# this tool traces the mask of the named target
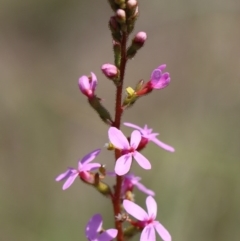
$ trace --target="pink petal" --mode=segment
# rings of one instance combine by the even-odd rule
[[[165,241],[171,241],[171,236],[164,226],[159,222],[158,221],[154,221],[154,226],[160,237]]]
[[[85,233],[88,239],[91,240],[96,238],[98,234],[99,231],[101,230],[103,221],[102,220],[102,216],[100,214],[96,214],[91,217],[91,218],[88,222],[85,229]]]
[[[149,218],[151,218],[155,220],[155,219],[157,215],[157,204],[153,197],[152,196],[148,196],[146,200],[146,204],[148,212]]]
[[[79,169],[79,172],[82,171],[80,172],[85,171],[89,171],[94,170],[100,167],[102,165],[98,163],[90,163],[88,164],[83,164],[83,165],[81,169],[80,171]]]
[[[147,158],[146,158],[140,153],[136,151],[135,151],[133,156],[134,158],[142,168],[147,170],[151,169],[151,164],[148,160]]]
[[[142,192],[146,194],[151,196],[155,196],[155,193],[151,190],[146,188],[143,184],[138,182],[138,183],[133,184]]]
[[[166,64],[163,64],[158,67],[156,68],[159,69],[162,71],[166,68]]]
[[[162,89],[168,86],[170,82],[171,81],[170,76],[168,72],[167,72],[165,73],[164,73],[158,81],[154,80],[153,84],[153,88],[156,89]]]
[[[90,86],[88,77],[84,75],[85,76],[81,76],[79,79],[79,87],[82,92],[84,92],[89,89],[90,89]]]
[[[150,140],[160,147],[166,150],[166,151],[173,152],[176,150],[171,146],[164,143],[156,138],[153,138]]]
[[[99,236],[97,240],[98,241],[110,241],[114,239],[117,235],[118,231],[117,229],[109,229],[99,235]]]
[[[125,122],[123,124],[128,127],[130,127],[141,131],[143,129],[141,127],[131,123]]]
[[[134,149],[138,149],[137,148],[141,140],[141,134],[138,130],[134,130],[131,135],[130,142],[130,146],[134,148]]]
[[[148,219],[148,215],[144,209],[138,205],[133,202],[128,200],[124,200],[123,202],[123,206],[125,210],[125,211],[138,220],[143,221],[147,219]]]
[[[100,153],[101,149],[97,149],[93,151],[86,155],[81,159],[81,163],[88,163],[92,161],[92,160],[96,158],[96,156]]]
[[[72,174],[65,182],[62,188],[64,190],[65,190],[71,186],[74,181],[77,177],[79,173],[77,171],[76,173]]]
[[[72,174],[72,170],[75,170],[72,168],[68,168],[70,169],[66,169],[68,170],[66,171],[63,173],[62,173],[55,178],[56,181],[61,181],[67,178]]]
[[[160,69],[157,69],[153,70],[153,71],[150,78],[152,83],[155,85],[158,83],[162,76],[162,73]]]
[[[97,79],[96,75],[92,72],[91,73],[92,80],[90,84],[91,86],[92,91],[94,92],[97,84]]]
[[[130,170],[132,162],[132,155],[130,154],[127,154],[123,155],[119,158],[118,159],[116,162],[115,166],[115,170],[116,174],[120,176],[124,175]]]
[[[121,131],[114,127],[110,127],[108,131],[108,134],[110,142],[117,148],[121,150],[125,149],[129,149],[130,146],[128,141],[127,139],[122,132],[123,131]]]
[[[143,230],[140,237],[140,241],[154,241],[156,240],[155,229],[154,231],[154,226],[150,224],[151,225],[147,225]]]

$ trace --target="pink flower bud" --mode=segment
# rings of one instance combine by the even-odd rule
[[[108,78],[112,79],[118,76],[118,70],[116,66],[115,65],[109,64],[108,63],[103,65],[102,65],[101,69],[104,75]]]
[[[95,90],[97,83],[97,79],[96,75],[92,72],[91,73],[91,77],[85,76],[85,75],[80,77],[78,83],[80,91],[89,98],[92,98],[94,95]]]
[[[126,12],[122,9],[118,9],[116,12],[116,16],[119,23],[125,23],[126,19]]]
[[[144,32],[138,32],[134,38],[133,41],[133,43],[137,44],[142,46],[145,42],[147,38],[147,34]]]
[[[137,6],[137,0],[128,0],[127,3],[127,7],[130,9],[132,9]]]

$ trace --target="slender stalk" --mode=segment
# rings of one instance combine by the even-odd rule
[[[115,114],[115,118],[113,126],[119,129],[120,129],[122,112],[122,106],[121,108],[122,102],[122,94],[124,79],[125,70],[127,61],[126,55],[126,51],[127,39],[128,37],[126,33],[123,33],[123,37],[121,43],[121,53],[120,74],[120,83],[118,87],[117,86],[116,97]],[[115,193],[113,201],[114,211],[114,215],[117,216],[121,211],[121,189],[123,177],[116,175],[116,180]],[[115,218],[115,226],[118,231],[117,240],[118,241],[124,241],[122,225],[121,221],[116,220]],[[121,155],[120,151],[116,149],[115,152],[115,162]]]

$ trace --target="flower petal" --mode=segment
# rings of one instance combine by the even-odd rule
[[[148,196],[146,200],[146,204],[148,212],[149,218],[151,218],[155,220],[155,219],[157,215],[157,204],[153,197],[152,196]]]
[[[153,71],[150,78],[151,80],[151,82],[154,86],[158,83],[162,76],[162,73],[160,69],[157,69],[153,70]]]
[[[155,89],[162,89],[168,86],[170,82],[171,78],[170,80],[170,76],[168,72],[164,73],[158,81],[155,80],[152,82],[154,90]]]
[[[85,91],[90,89],[90,85],[88,77],[84,75],[83,77],[82,75],[79,79],[79,82],[78,82],[80,90],[84,93],[85,93]]]
[[[140,131],[143,129],[141,127],[131,123],[125,122],[123,124],[128,127],[130,127],[138,130]]]
[[[132,155],[130,154],[126,154],[124,155],[123,155],[119,158],[117,160],[115,166],[115,170],[116,174],[120,176],[124,175],[130,170],[132,162]]]
[[[162,71],[166,68],[166,64],[163,64],[159,66],[156,68],[159,69]]]
[[[156,138],[153,138],[150,140],[160,147],[166,150],[166,151],[173,152],[176,150],[171,146],[164,143]]]
[[[93,151],[84,156],[81,160],[81,163],[88,163],[95,159],[98,154],[100,153],[101,149],[97,149]]]
[[[151,164],[147,158],[146,158],[140,153],[136,151],[135,151],[133,156],[138,163],[142,168],[147,170],[151,169]]]
[[[146,188],[143,184],[138,182],[138,183],[133,184],[142,192],[146,194],[151,196],[155,196],[155,193],[151,190]]]
[[[81,168],[82,169],[78,171],[80,172],[85,171],[90,171],[98,169],[100,166],[101,168],[101,164],[99,163],[88,163],[86,164],[84,163]]]
[[[101,230],[102,226],[102,216],[100,214],[96,214],[91,217],[91,218],[88,222],[85,229],[85,234],[88,239],[91,240],[95,239],[97,236],[99,231]]]
[[[141,134],[138,130],[134,130],[131,135],[130,142],[130,146],[134,148],[134,149],[138,149],[137,148],[141,140]]]
[[[143,229],[140,237],[140,241],[154,241],[156,240],[155,229],[154,231],[154,226],[150,224],[151,225],[148,225]]]
[[[123,202],[123,206],[126,212],[128,213],[138,220],[143,221],[147,219],[148,219],[148,215],[144,209],[138,205],[133,202],[128,200],[124,200]]]
[[[71,174],[73,175],[70,175],[63,185],[62,189],[65,190],[70,187],[79,174],[77,171],[74,173]]]
[[[121,131],[114,127],[110,127],[108,131],[108,134],[110,142],[117,148],[121,150],[125,149],[129,149],[130,146],[128,141],[127,139],[122,132],[123,131]]]
[[[110,241],[114,239],[117,235],[118,231],[117,229],[109,229],[99,235],[99,236],[97,240],[98,241]]]
[[[91,80],[90,87],[94,93],[97,83],[97,79],[96,75],[92,72],[91,73]]]
[[[62,173],[55,178],[56,181],[61,181],[68,178],[72,173],[72,170],[74,170],[74,168],[69,168],[63,173]]]
[[[159,222],[158,221],[154,221],[154,226],[160,237],[165,241],[171,241],[171,236],[164,226]]]

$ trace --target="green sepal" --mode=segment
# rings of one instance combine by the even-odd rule
[[[95,97],[88,99],[89,103],[93,109],[97,112],[102,120],[107,124],[112,124],[113,122],[113,121],[109,112],[101,103],[99,98],[97,96],[93,96]]]
[[[98,173],[96,173],[95,176],[95,181],[94,186],[98,192],[99,192],[105,196],[107,196],[111,195],[112,191],[111,193],[111,188],[105,183],[101,181],[100,182],[100,178]]]
[[[114,57],[114,61],[115,65],[118,69],[120,68],[121,58],[121,46],[119,42],[114,42],[113,45]]]
[[[109,4],[111,8],[114,12],[118,9],[118,5],[113,1],[115,0],[108,0]]]
[[[135,235],[141,231],[142,230],[134,226],[130,226],[128,227],[124,230],[124,237],[125,239],[123,240],[128,240],[135,236]]]

